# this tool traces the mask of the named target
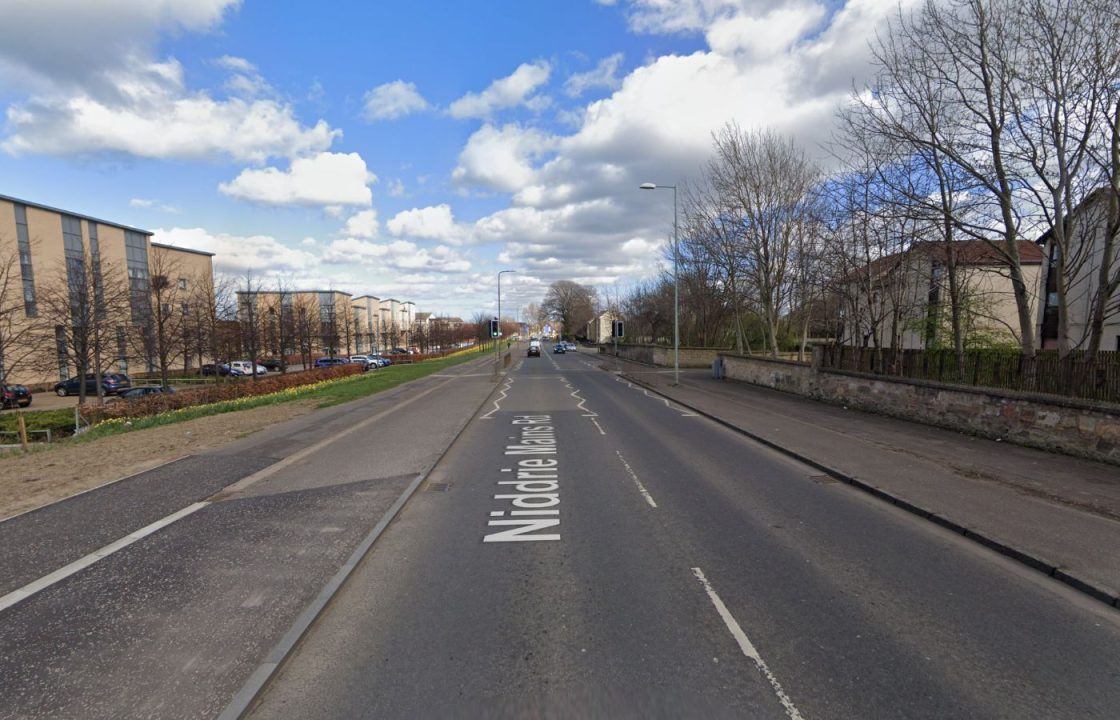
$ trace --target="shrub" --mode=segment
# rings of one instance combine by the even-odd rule
[[[275,393],[325,381],[344,378],[362,373],[364,369],[356,363],[325,368],[317,368],[298,373],[259,377],[255,380],[239,379],[186,389],[173,393],[152,394],[135,400],[113,402],[102,407],[90,406],[82,408],[82,415],[92,425],[106,420],[145,417],[173,410]]]

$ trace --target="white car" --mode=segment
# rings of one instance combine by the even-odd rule
[[[268,371],[264,366],[243,360],[241,361],[233,361],[229,363],[230,368],[239,371],[245,375],[253,375],[255,371],[255,375],[265,375]]]
[[[372,355],[355,355],[349,357],[350,363],[361,364],[367,370],[378,367],[380,366],[378,360]]]

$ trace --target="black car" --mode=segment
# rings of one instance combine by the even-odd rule
[[[563,343],[559,343],[554,346],[553,353],[556,354],[564,354],[567,352],[566,347]]]
[[[112,395],[120,393],[131,388],[131,379],[123,373],[107,373],[102,375],[101,384],[105,395]],[[74,377],[56,384],[53,389],[56,394],[61,397],[80,394],[80,378]],[[93,396],[97,394],[97,376],[91,373],[85,376],[85,389],[87,396]]]
[[[228,364],[223,363],[219,364],[205,364],[200,367],[200,375],[205,376],[216,376],[214,375],[240,377],[243,373],[233,368],[232,370]]]
[[[540,348],[539,343],[530,343],[527,353],[527,357],[540,357]]]
[[[151,395],[167,393],[174,393],[174,389],[170,387],[154,386],[143,386],[128,390],[120,394],[120,398],[124,400],[132,400],[142,398]]]
[[[32,394],[26,386],[13,384],[0,385],[0,408],[29,407],[32,402]]]
[[[285,364],[280,359],[273,357],[257,360],[257,364],[263,367],[270,372],[275,372],[283,370],[285,368]]]

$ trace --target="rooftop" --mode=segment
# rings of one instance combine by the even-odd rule
[[[28,200],[0,194],[0,200],[32,207],[51,212],[68,215],[103,225],[110,226],[143,234],[149,236],[154,234],[150,231],[106,220],[76,212],[62,209]]]

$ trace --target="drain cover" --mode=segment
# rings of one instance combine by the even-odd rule
[[[450,483],[444,483],[436,482],[434,483],[428,483],[426,487],[426,491],[431,492],[448,492],[450,488]]]

